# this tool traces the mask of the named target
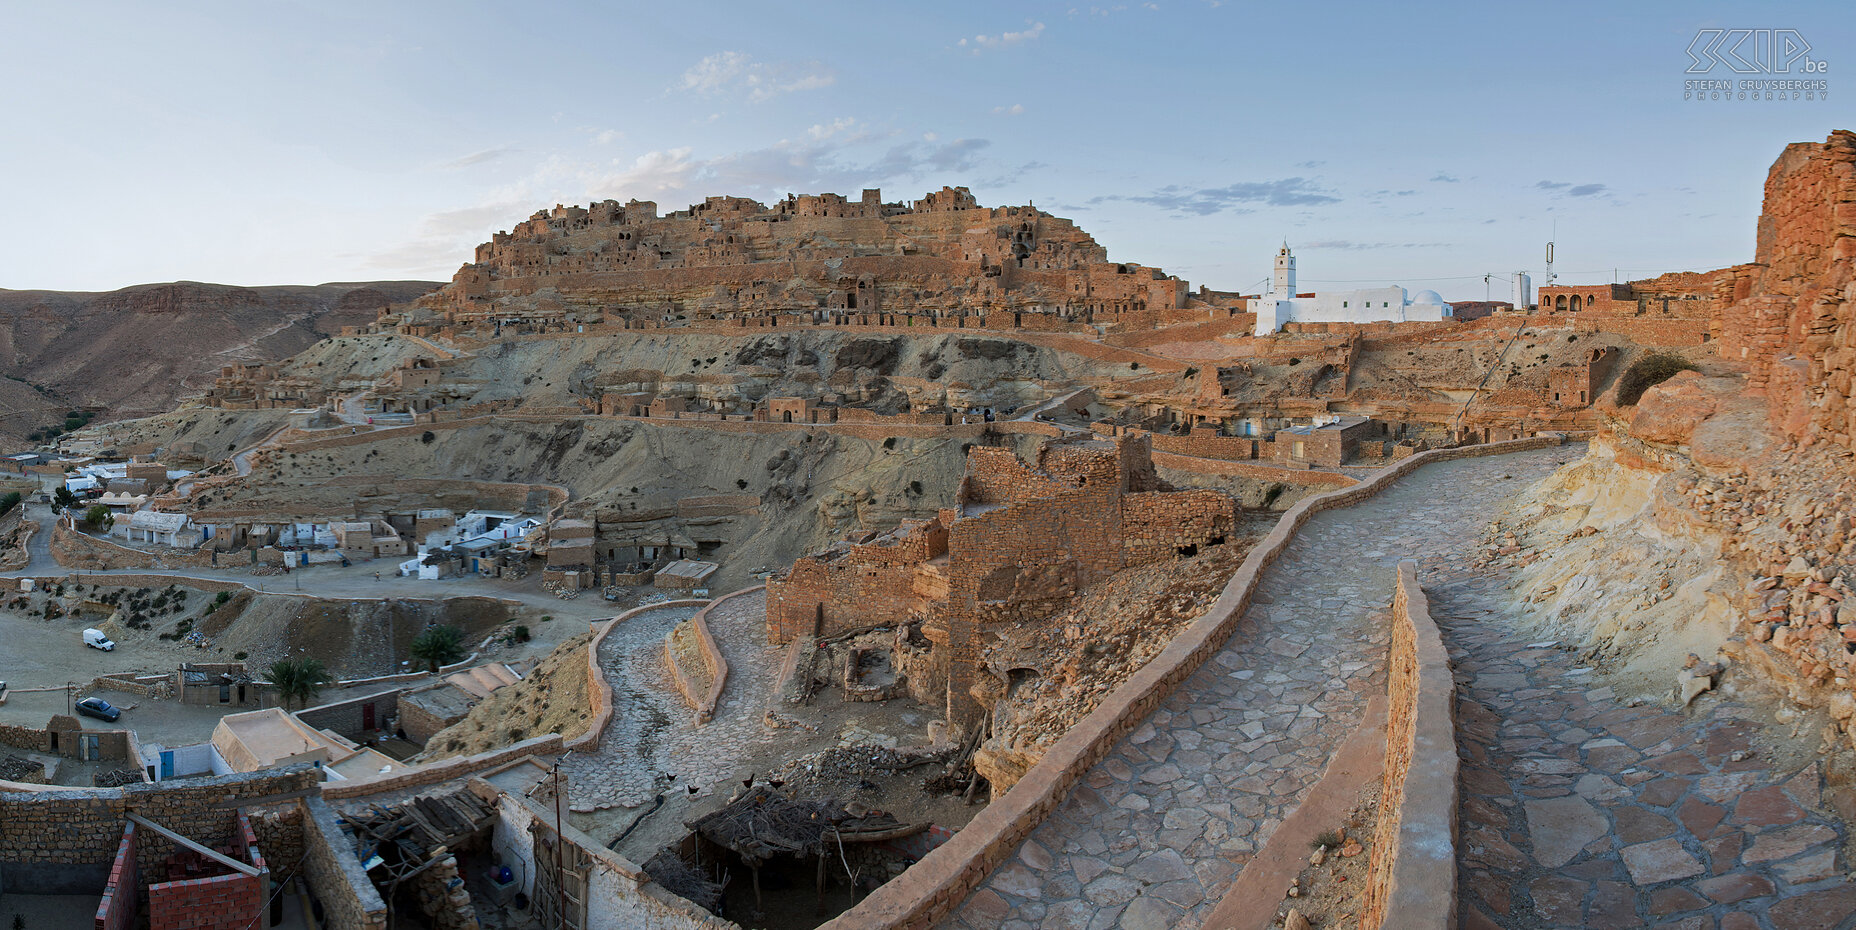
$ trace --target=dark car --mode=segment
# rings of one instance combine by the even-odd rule
[[[77,702],[75,706],[78,714],[106,721],[114,721],[118,719],[121,711],[100,698],[86,698]]]

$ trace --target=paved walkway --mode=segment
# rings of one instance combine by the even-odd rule
[[[1429,465],[1362,505],[1316,515],[1267,574],[1243,622],[1226,646],[1088,775],[1069,798],[945,925],[957,928],[1198,928],[1236,875],[1318,780],[1333,752],[1358,724],[1368,696],[1384,688],[1384,659],[1396,562],[1411,557],[1466,558],[1486,520],[1515,492],[1577,453],[1559,448]],[[1257,902],[1273,914],[1277,901]]]
[[[693,710],[680,697],[665,669],[663,639],[673,626],[696,613],[694,607],[668,608],[645,612],[621,623],[603,640],[600,658],[614,692],[614,713],[597,752],[570,757],[570,798],[578,808],[611,805],[632,808],[648,803],[657,792],[669,790],[681,796],[687,786],[727,793],[742,760],[755,747],[772,739],[763,721],[772,681],[778,672],[782,651],[765,645],[765,594],[759,593],[732,599],[711,613],[708,622],[731,670],[713,720],[704,726],[695,726]],[[677,774],[675,785],[664,783],[659,775]]]
[[[1506,617],[1507,570],[1465,570],[1459,565],[1429,565],[1423,581],[1457,667],[1460,749],[1463,756],[1460,862],[1462,926],[1468,930],[1492,928],[1592,928],[1665,927],[1689,930],[1794,930],[1856,927],[1856,885],[1845,881],[1838,852],[1844,828],[1824,810],[1818,765],[1778,767],[1756,743],[1756,711],[1744,704],[1705,694],[1687,715],[1658,702],[1631,708],[1568,653],[1518,628]]]

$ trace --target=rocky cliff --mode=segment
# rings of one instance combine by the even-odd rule
[[[1741,681],[1774,686],[1796,705],[1826,711],[1846,735],[1856,728],[1856,530],[1849,511],[1856,494],[1856,458],[1850,413],[1856,339],[1856,135],[1839,130],[1824,143],[1788,145],[1768,176],[1755,263],[1727,270],[1734,298],[1712,323],[1720,356],[1650,389],[1634,407],[1611,407],[1585,458],[1532,489],[1529,503],[1491,531],[1490,556],[1526,563],[1517,590],[1521,606],[1543,627],[1542,636],[1572,640],[1589,659],[1638,674],[1646,696],[1668,691],[1681,679],[1691,653],[1751,670]]]

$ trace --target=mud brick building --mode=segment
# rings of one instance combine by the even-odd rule
[[[1219,490],[1171,490],[1155,474],[1148,435],[1137,434],[1111,439],[1080,435],[1048,442],[1031,465],[1006,448],[972,448],[954,506],[934,518],[801,559],[768,584],[768,636],[779,644],[804,636],[832,635],[867,626],[918,624],[930,658],[910,668],[910,690],[919,699],[944,698],[948,722],[961,726],[973,720],[987,692],[1004,687],[982,672],[980,651],[989,632],[1003,625],[1033,622],[1065,606],[1080,590],[1128,567],[1197,553],[1200,547],[1222,544],[1235,527],[1236,502]]]
[[[1595,386],[1601,383],[1610,371],[1619,354],[1614,347],[1600,347],[1590,351],[1583,363],[1561,366],[1548,373],[1548,384],[1552,401],[1557,406],[1582,407],[1594,402],[1597,392]]]

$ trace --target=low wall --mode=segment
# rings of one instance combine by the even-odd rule
[[[1104,698],[1095,710],[1064,734],[1016,784],[946,842],[853,907],[822,926],[836,930],[888,929],[927,930],[958,907],[1070,794],[1076,783],[1126,735],[1140,725],[1173,690],[1221,649],[1249,605],[1261,575],[1287,548],[1300,528],[1318,512],[1363,502],[1425,464],[1477,456],[1527,451],[1561,444],[1560,437],[1552,436],[1425,452],[1386,467],[1358,485],[1305,498],[1286,511],[1271,532],[1254,548],[1206,612],[1175,636],[1165,649]]]
[[[146,679],[139,679],[132,673],[124,673],[119,675],[106,675],[93,679],[83,690],[87,692],[102,691],[111,691],[149,698],[159,698],[172,691],[172,676],[151,676]]]
[[[697,644],[710,674],[710,685],[706,693],[694,702],[698,724],[707,723],[712,719],[715,709],[719,704],[729,671],[729,667],[707,625],[707,616],[719,606],[731,600],[767,590],[766,585],[762,584],[737,591],[716,599],[701,609],[693,619],[692,624],[698,639]]]
[[[50,553],[58,564],[68,567],[80,562],[94,570],[104,570],[116,568],[159,568],[161,562],[151,553],[132,549],[76,531],[61,519],[54,522],[49,548]]]
[[[210,579],[181,575],[99,572],[74,569],[64,575],[38,579],[41,587],[47,582],[56,583],[71,581],[105,587],[138,587],[163,588],[171,584],[179,587],[211,592],[256,589],[241,581]]]
[[[329,800],[339,800],[435,784],[461,778],[526,756],[555,754],[563,751],[563,740],[559,734],[552,733],[470,756],[457,757],[406,768],[397,773],[372,778],[325,782],[321,786],[322,797]]]
[[[387,924],[387,907],[353,853],[352,841],[342,833],[338,815],[321,799],[313,797],[304,800],[301,818],[304,852],[301,870],[327,912],[326,926],[364,930],[384,930]]]
[[[1246,462],[1223,460],[1156,451],[1152,455],[1152,461],[1158,467],[1201,474],[1237,476],[1304,486],[1347,487],[1356,483],[1356,479],[1346,474],[1308,469],[1290,469]]]
[[[1429,613],[1428,599],[1417,583],[1417,563],[1407,560],[1398,564],[1389,667],[1387,741],[1380,806],[1359,923],[1361,930],[1447,930],[1456,926],[1456,849],[1459,758],[1455,738],[1453,675],[1441,635]]]
[[[575,751],[590,751],[599,747],[603,732],[612,714],[612,698],[611,687],[599,662],[599,650],[607,633],[618,623],[644,612],[669,607],[707,605],[708,599],[681,599],[640,606],[627,611],[604,623],[588,645],[588,696],[591,712],[588,730],[580,736],[565,742],[564,749]]]

